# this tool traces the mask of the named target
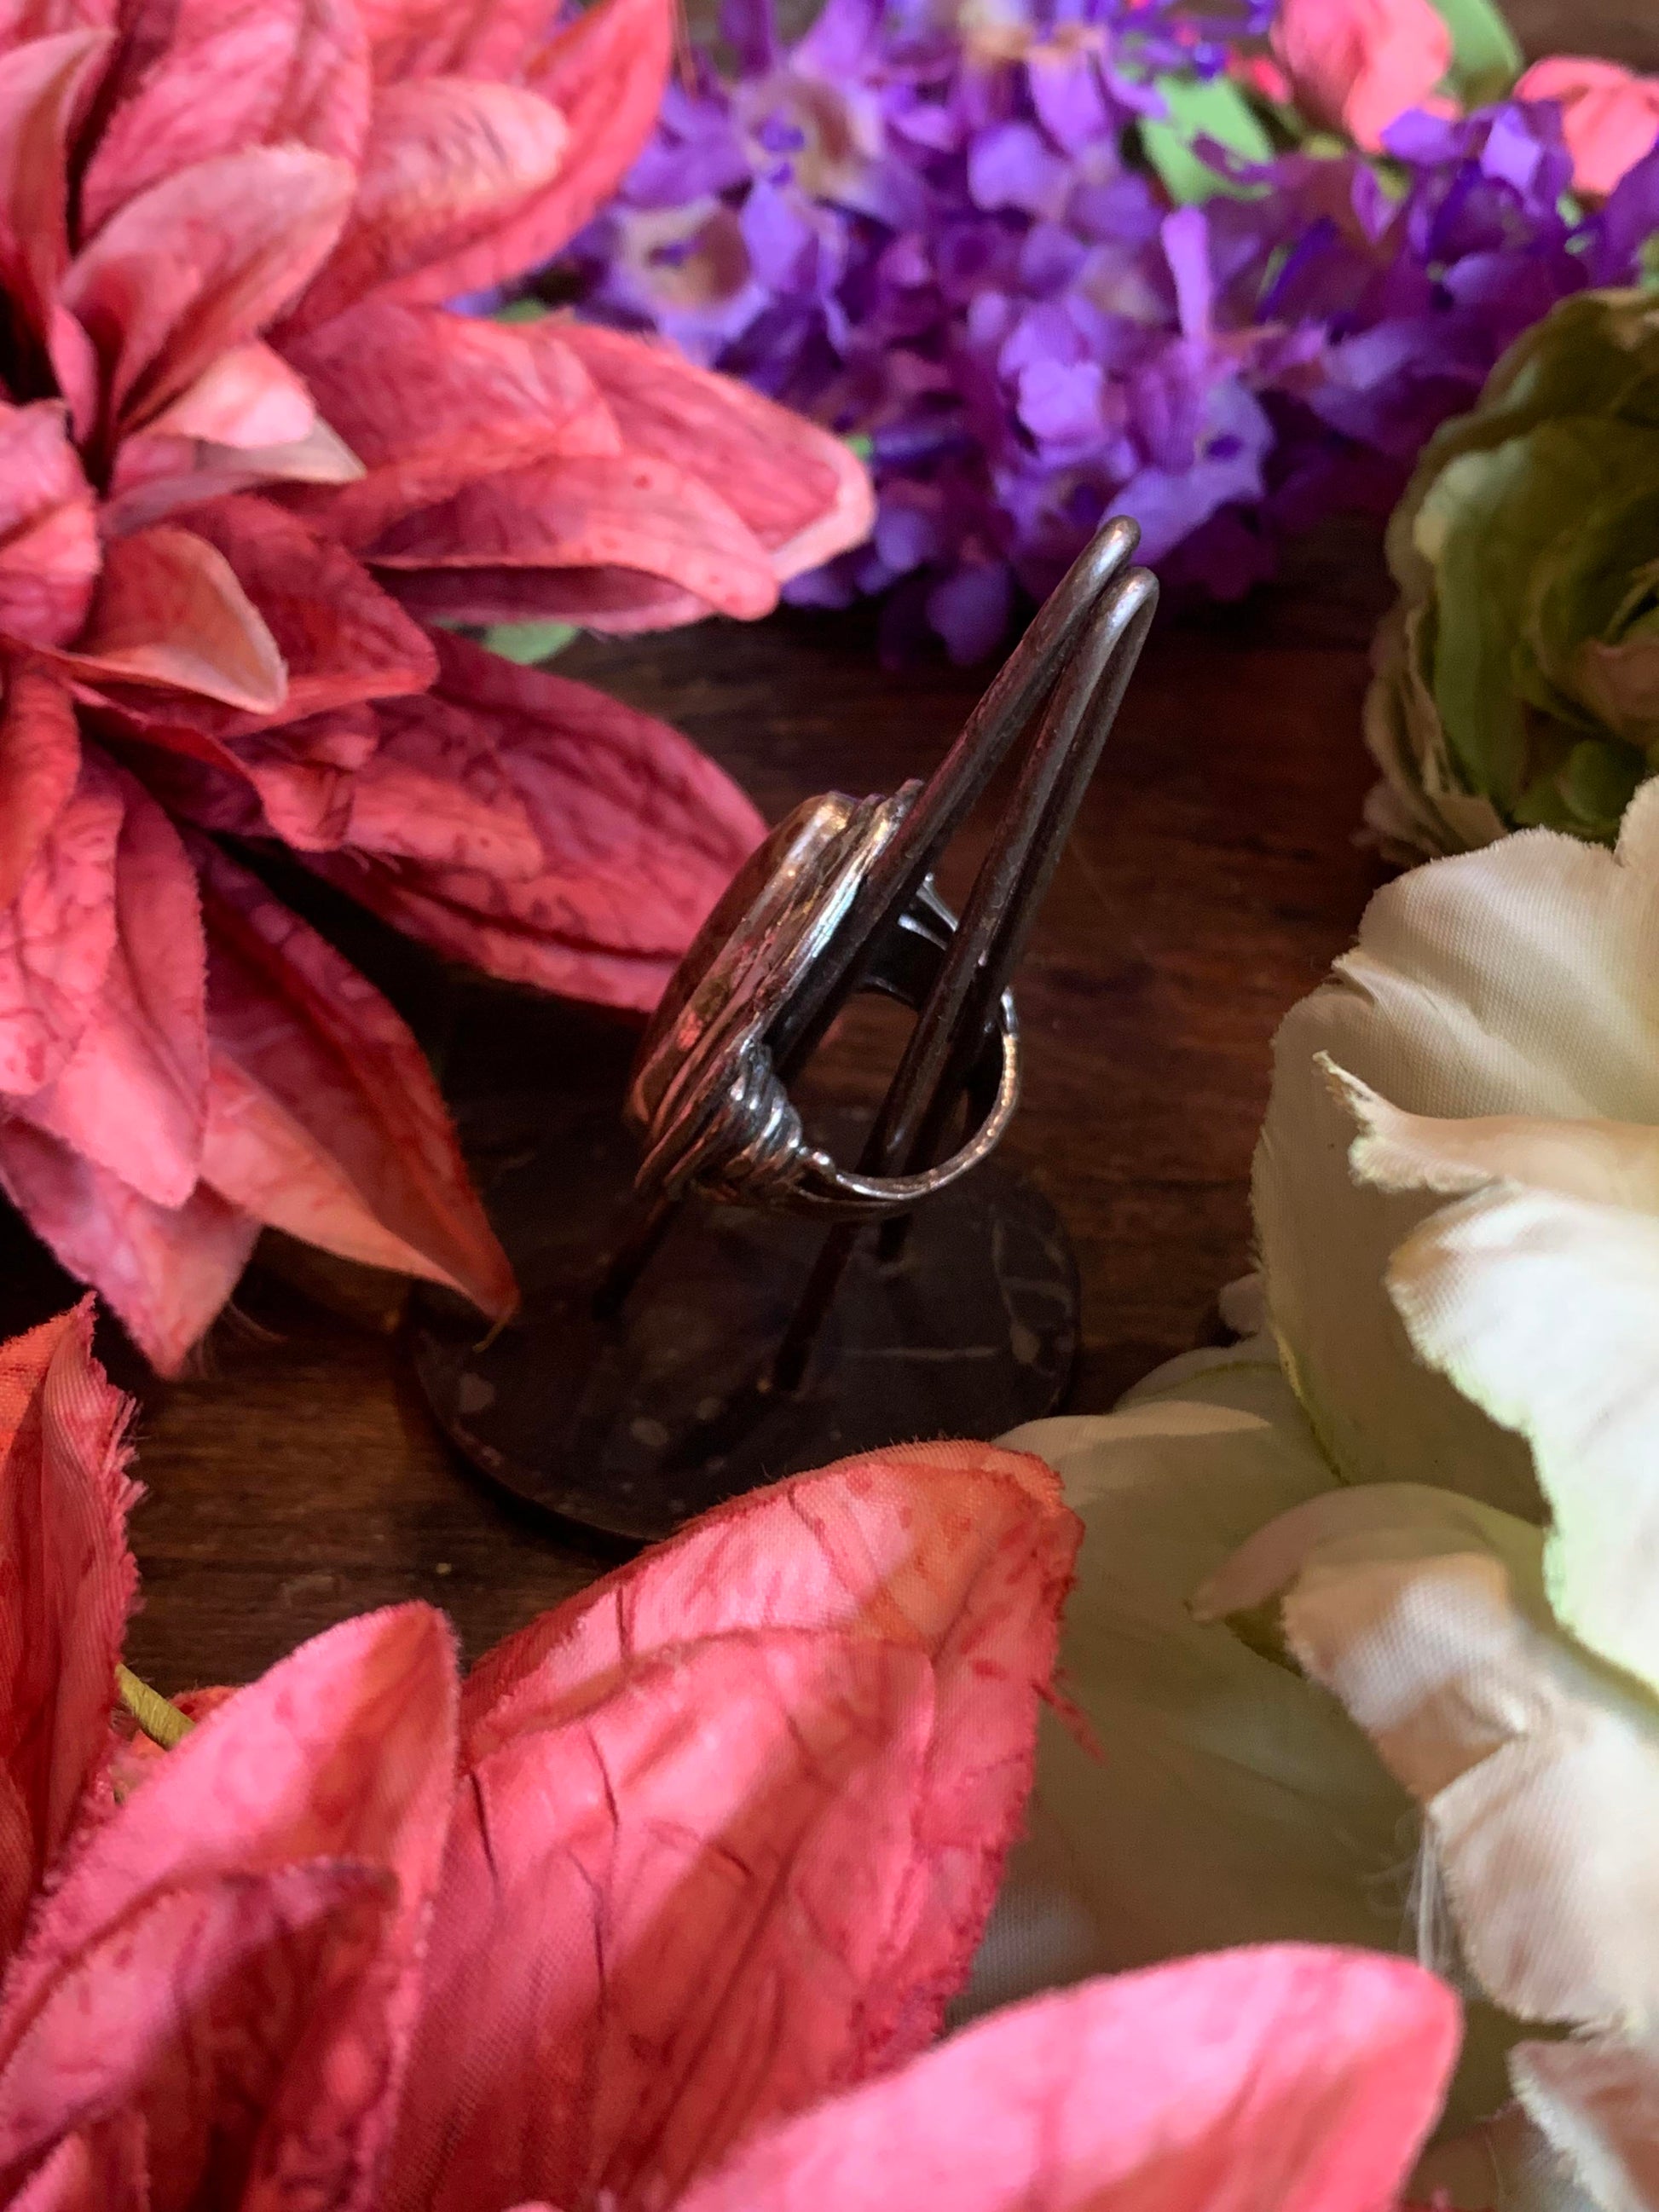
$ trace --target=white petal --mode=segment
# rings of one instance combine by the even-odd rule
[[[1491,1417],[1528,1437],[1553,1523],[1546,1565],[1551,1601],[1564,1627],[1603,1657],[1658,1690],[1659,1684],[1659,1213],[1506,1185],[1432,1218],[1397,1253],[1389,1274],[1392,1294],[1418,1349]]]
[[[1255,1168],[1255,1204],[1273,1325],[1320,1442],[1347,1480],[1369,1482],[1411,1475],[1537,1518],[1541,1510],[1525,1449],[1416,1361],[1382,1285],[1389,1255],[1440,1200],[1437,1194],[1355,1188],[1347,1156],[1353,1123],[1327,1084],[1321,1054],[1407,1114],[1446,1119],[1486,1115],[1659,1125],[1659,785],[1649,786],[1631,805],[1617,855],[1549,831],[1532,831],[1415,871],[1379,892],[1366,912],[1357,949],[1337,965],[1333,979],[1291,1012],[1276,1039],[1274,1087]]]
[[[1265,1530],[1204,1592],[1203,1608],[1258,1603],[1273,1579],[1286,1582],[1284,1632],[1308,1674],[1333,1690],[1370,1735],[1389,1769],[1424,1806],[1468,1963],[1488,1996],[1522,2019],[1626,2029],[1659,2018],[1659,1705],[1595,1659],[1554,1626],[1542,1595],[1540,1532],[1460,1498],[1403,1485],[1333,1495],[1299,1508],[1278,1530]]]
[[[1655,2212],[1659,2206],[1659,2051],[1651,2042],[1598,2037],[1583,2041],[1521,2045],[1511,2060],[1519,2093],[1535,2121],[1564,2154],[1599,2212]]]

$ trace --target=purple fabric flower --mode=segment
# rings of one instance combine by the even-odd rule
[[[1231,164],[1234,192],[1175,210],[1138,155],[1138,119],[1164,112],[1157,80],[1171,70],[1212,76],[1272,18],[1272,0],[1204,9],[1188,0],[959,0],[948,15],[932,0],[832,0],[793,47],[777,40],[769,0],[726,0],[722,31],[738,67],[723,77],[706,54],[669,94],[653,142],[564,265],[588,314],[672,335],[687,351],[866,443],[880,500],[872,540],[788,589],[793,601],[827,606],[885,591],[884,637],[894,650],[929,629],[960,659],[994,651],[1023,592],[1046,592],[1108,511],[1131,513],[1171,578],[1231,598],[1272,571],[1277,543],[1338,507],[1386,511],[1433,428],[1469,404],[1509,341],[1575,289],[1632,281],[1659,219],[1659,153],[1636,168],[1595,216],[1568,212],[1571,167],[1554,106],[1510,103],[1457,122],[1413,113],[1393,126],[1384,162],[1290,153],[1261,171]]]

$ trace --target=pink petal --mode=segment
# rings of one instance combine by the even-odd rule
[[[64,2138],[12,2202],[9,2212],[151,2212],[144,2170],[145,2131],[140,2116],[125,2113],[83,2134]]]
[[[715,486],[764,545],[781,580],[817,566],[867,537],[873,523],[873,494],[866,470],[845,442],[733,380],[696,368],[665,344],[562,319],[558,336],[586,368],[612,412],[629,451],[678,464]]]
[[[9,670],[0,717],[0,909],[14,902],[47,836],[61,815],[78,780],[82,761],[75,708],[60,682],[26,661]]]
[[[680,2200],[679,2212],[855,2212],[902,2204],[973,2212],[1388,2212],[1437,2113],[1460,2039],[1457,2002],[1442,1984],[1403,1960],[1286,1945],[1221,1954],[1101,1981],[996,2015],[888,2078],[835,2100],[763,2136]]]
[[[136,195],[199,162],[264,145],[300,145],[356,164],[362,152],[368,120],[369,85],[366,43],[349,0],[139,0],[124,9],[124,46],[118,95],[89,161],[81,189],[84,234],[89,235]]]
[[[123,1436],[131,1408],[91,1355],[92,1315],[87,1304],[0,1347],[0,1964],[9,1959],[19,1941],[32,1892],[62,1849],[108,1747],[108,1717],[125,1627],[136,1593],[136,1569],[127,1548],[125,1520],[138,1492],[126,1479]]]
[[[315,523],[359,551],[401,517],[452,495],[475,477],[554,453],[620,453],[621,441],[611,416],[573,352],[540,341],[538,331],[376,299],[355,308],[286,348],[325,416],[368,469],[363,481],[298,499]],[[360,373],[365,358],[376,362],[374,377]]]
[[[1556,100],[1561,106],[1563,131],[1574,163],[1574,184],[1580,191],[1598,198],[1610,194],[1630,169],[1651,151],[1659,131],[1659,78],[1638,76],[1620,65],[1587,58],[1555,55],[1534,64],[1516,83],[1514,97],[1524,100]]]
[[[384,83],[452,72],[479,78],[516,79],[525,62],[545,40],[550,18],[545,0],[359,0],[359,9],[369,38],[376,81]]]
[[[483,567],[396,572],[394,579],[399,600],[411,614],[427,623],[482,624],[547,618],[550,601],[556,601],[559,620],[611,635],[630,635],[688,624],[714,612],[708,603],[671,581],[633,569],[596,568],[561,571]]]
[[[50,663],[74,679],[174,688],[258,715],[267,714],[285,702],[288,673],[276,641],[223,555],[196,532],[161,524],[108,544],[90,617],[75,650],[52,653]]]
[[[8,51],[0,60],[0,277],[15,304],[13,343],[27,348],[32,337],[44,361],[55,358],[78,421],[91,395],[87,382],[93,368],[82,335],[79,341],[56,306],[56,293],[69,259],[68,174],[70,141],[94,90],[112,44],[108,31],[64,25]]]
[[[114,1176],[22,1121],[0,1119],[0,1186],[68,1273],[97,1289],[153,1366],[162,1375],[176,1375],[235,1286],[257,1239],[258,1224],[202,1185],[179,1209],[160,1208]]]
[[[252,2212],[305,2202],[365,2211],[393,2112],[412,2012],[422,1931],[443,1845],[454,1759],[453,1650],[445,1623],[428,1608],[412,1605],[351,1621],[310,1643],[204,1720],[96,1832],[44,1909],[14,1969],[0,2025],[0,2177],[114,2112],[143,2117],[152,2204],[232,2204]]]
[[[384,703],[378,714],[380,741],[374,757],[351,780],[345,838],[357,850],[415,861],[435,870],[474,870],[502,880],[528,881],[544,872],[543,848],[489,726],[422,699]]]
[[[26,41],[52,37],[66,31],[89,27],[106,29],[113,28],[117,0],[0,0],[0,54]]]
[[[60,402],[41,401],[17,409],[0,403],[0,631],[26,641],[58,645],[74,635],[86,617],[100,561],[92,493],[69,436],[65,410]]]
[[[84,760],[76,787],[39,843],[12,902],[0,912],[0,1091],[25,1096],[38,1091],[60,1071],[92,1016],[113,952],[117,932],[115,855],[125,807],[115,781],[100,763]]]
[[[129,776],[121,778],[126,805],[116,858],[117,939],[97,1006],[58,1077],[21,1109],[28,1121],[113,1174],[161,1207],[179,1207],[188,1200],[198,1179],[206,1121],[208,1063],[205,1013],[205,949],[193,871],[177,832],[160,808]]]
[[[1452,63],[1452,38],[1445,21],[1430,0],[1283,0],[1273,31],[1273,52],[1289,75],[1297,100],[1314,121],[1348,134],[1370,152],[1381,150],[1382,135],[1404,112],[1433,103],[1431,95]]]
[[[641,148],[656,118],[672,49],[673,0],[600,0],[580,12],[526,67],[526,82],[560,111],[569,128],[568,147],[559,170],[550,182],[468,250],[400,281],[396,295],[408,301],[436,301],[490,287],[543,264],[584,224],[614,190]]]
[[[63,285],[63,301],[86,328],[106,367],[113,408],[129,428],[143,422],[191,386],[216,356],[255,337],[302,289],[333,246],[354,193],[356,174],[348,163],[296,147],[270,147],[216,157],[168,176],[122,207],[71,264]]]
[[[463,1788],[451,1835],[391,2201],[440,2212],[536,2193],[558,2203],[664,2204],[748,2131],[925,2046],[968,1967],[1030,1784],[1038,1700],[1048,1686],[1078,1533],[1052,1474],[1036,1460],[975,1445],[941,1445],[866,1457],[759,1493],[705,1519],[497,1649],[463,1691]]]
[[[763,830],[759,816],[717,767],[668,726],[592,690],[540,671],[520,668],[454,637],[438,636],[442,673],[433,694],[394,709],[398,727],[426,721],[441,745],[459,738],[494,750],[537,836],[544,857],[539,872],[529,879],[386,863],[343,852],[310,864],[393,924],[504,979],[642,1010],[654,1004],[678,957]]]
[[[188,389],[151,422],[151,431],[251,448],[297,441],[308,434],[316,420],[316,409],[305,383],[273,350],[258,341],[251,341],[217,356]]]
[[[416,1042],[389,1005],[337,951],[206,841],[194,838],[210,943],[208,1016],[216,1067],[204,1164],[204,1179],[242,1210],[325,1248],[447,1281],[493,1315],[510,1311],[517,1297],[510,1270],[471,1188],[443,1103]]]
[[[424,691],[438,672],[434,648],[426,634],[349,555],[317,533],[307,523],[265,501],[239,495],[191,511],[191,528],[224,556],[272,636],[289,677],[277,710],[283,723],[369,700]],[[219,733],[233,734],[248,724],[218,722]]]
[[[392,85],[376,94],[356,198],[337,248],[294,316],[295,330],[313,328],[384,286],[400,289],[408,280],[436,286],[421,296],[445,297],[458,289],[447,274],[549,185],[563,167],[569,133],[556,107],[520,86],[443,76]]]
[[[364,554],[395,590],[403,572],[512,568],[547,571],[538,611],[562,619],[562,575],[574,571],[580,591],[585,569],[631,569],[669,582],[721,612],[743,619],[757,618],[776,605],[777,581],[765,549],[727,500],[702,479],[673,463],[627,452],[619,455],[562,457],[511,469],[470,483],[449,499],[394,524]]]

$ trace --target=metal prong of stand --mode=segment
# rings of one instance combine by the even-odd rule
[[[1119,574],[1135,539],[1128,530],[1092,548],[1048,605],[1061,602],[1054,628],[1036,641],[1022,666],[1018,655],[919,800],[890,874],[914,890],[1043,699],[1044,677],[1053,683],[1037,737],[1021,773],[1000,839],[977,875],[937,982],[918,1018],[866,1146],[860,1170],[875,1176],[912,1171],[932,1160],[1019,958],[1140,653],[1158,598],[1156,580],[1142,568]],[[844,1224],[830,1231],[771,1367],[767,1388],[784,1394],[798,1389],[862,1229]],[[896,1262],[908,1228],[905,1216],[881,1228],[882,1257]],[[856,947],[830,1007],[838,1007],[856,981]],[[1073,652],[1055,676],[1056,663],[1068,644]]]

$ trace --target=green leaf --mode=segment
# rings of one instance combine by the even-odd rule
[[[1235,183],[1201,159],[1194,149],[1196,140],[1210,139],[1251,162],[1266,163],[1273,159],[1273,143],[1245,94],[1225,76],[1203,81],[1167,76],[1153,81],[1169,111],[1166,121],[1143,120],[1139,133],[1146,157],[1177,205],[1199,204],[1216,197],[1255,198],[1260,188]]]
[[[532,621],[493,625],[483,631],[482,641],[488,649],[520,665],[528,665],[547,661],[563,650],[579,634],[576,626],[550,621]]]
[[[1449,80],[1451,88],[1466,106],[1483,106],[1502,99],[1509,93],[1523,69],[1523,57],[1510,26],[1493,0],[1431,0],[1452,34],[1455,53]]]
[[[492,319],[506,323],[514,324],[534,323],[544,319],[550,311],[545,303],[532,296],[514,301],[495,313]]]

